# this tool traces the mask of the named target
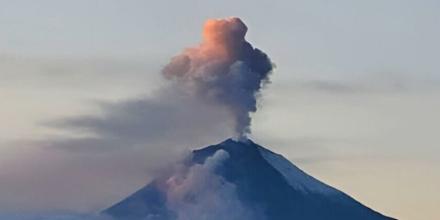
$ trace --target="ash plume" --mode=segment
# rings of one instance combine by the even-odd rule
[[[34,158],[25,169],[22,164],[13,162],[9,166],[19,170],[29,170],[20,174],[11,173],[5,180],[6,192],[17,197],[18,202],[32,210],[42,210],[49,206],[62,210],[67,209],[80,213],[88,211],[87,207],[95,206],[115,200],[126,194],[130,188],[161,173],[163,167],[179,159],[188,147],[203,146],[234,136],[238,139],[245,139],[250,132],[251,113],[257,111],[257,99],[263,86],[269,82],[268,78],[273,67],[267,55],[247,42],[244,38],[248,27],[238,18],[211,20],[206,22],[203,33],[203,41],[197,46],[186,49],[163,68],[162,73],[167,82],[149,94],[144,94],[115,101],[104,101],[96,102],[97,111],[83,114],[52,119],[39,124],[62,133],[29,142],[39,147],[35,149]],[[30,193],[39,197],[45,197],[46,201],[42,203],[27,199]],[[63,190],[58,185],[66,187],[85,186],[80,192]],[[115,192],[109,197],[100,196],[101,192]],[[23,184],[15,184],[19,178]],[[36,178],[42,181],[33,182]],[[122,182],[125,188],[121,188]],[[68,202],[65,198],[71,198]]]
[[[264,219],[259,212],[248,207],[239,199],[236,189],[236,185],[228,181],[221,176],[216,174],[216,171],[230,156],[225,150],[218,150],[212,156],[208,157],[203,164],[195,164],[191,166],[184,166],[183,169],[177,169],[166,181],[167,208],[176,213],[176,220],[193,220],[197,219],[224,220],[226,215],[228,220],[257,220]]]
[[[257,98],[262,87],[269,82],[269,76],[273,66],[268,56],[258,48],[254,48],[245,38],[247,27],[239,18],[233,17],[234,18],[208,20],[205,24],[203,32],[203,40],[200,45],[195,47],[186,49],[180,54],[174,57],[168,65],[166,65],[162,72],[167,79],[174,80],[177,87],[182,87],[190,94],[202,100],[213,103],[225,108],[232,116],[234,120],[234,129],[237,139],[243,139],[252,131],[250,130],[251,120],[250,113],[257,111]]]

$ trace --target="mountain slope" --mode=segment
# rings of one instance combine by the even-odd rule
[[[208,171],[215,173],[215,176],[204,176],[194,179],[199,182],[212,181],[202,185],[198,185],[189,191],[186,185],[182,202],[177,204],[186,206],[181,209],[171,204],[174,197],[170,197],[170,191],[175,190],[167,187],[168,181],[159,179],[152,182],[137,192],[103,212],[117,219],[127,219],[194,220],[215,219],[224,220],[237,219],[286,220],[290,219],[313,220],[321,219],[334,220],[374,220],[391,219],[376,212],[356,201],[347,195],[309,176],[280,155],[274,153],[250,141],[244,142],[239,142],[229,139],[219,144],[193,151],[192,158],[186,162],[185,166],[198,168],[197,172],[205,172],[204,165],[212,162],[212,158],[222,152],[228,155],[219,162],[214,163]],[[233,205],[224,209],[225,203]],[[209,206],[211,201],[215,201],[213,206]],[[187,210],[196,210],[189,214]],[[239,212],[244,213],[240,215],[233,215]],[[195,205],[186,207],[187,203]],[[222,204],[221,210],[217,204]],[[203,207],[198,209],[194,206]],[[235,200],[239,202],[230,203]],[[218,209],[223,211],[217,213]],[[185,181],[187,177],[180,181]],[[182,209],[187,213],[182,213]]]

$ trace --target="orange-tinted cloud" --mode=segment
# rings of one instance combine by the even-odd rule
[[[186,88],[188,92],[202,100],[215,103],[227,108],[234,118],[235,124],[235,130],[237,137],[245,137],[250,131],[250,127],[251,119],[249,114],[256,111],[257,96],[263,84],[268,82],[268,78],[273,66],[268,56],[245,40],[247,29],[246,25],[237,17],[222,19],[211,19],[205,22],[203,33],[203,40],[199,46],[187,49],[180,54],[174,57],[171,61],[162,71],[165,77],[178,82],[177,85]]]

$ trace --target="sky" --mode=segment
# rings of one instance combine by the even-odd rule
[[[191,118],[191,112],[183,112],[170,122],[150,121],[159,126],[144,133],[148,126],[130,127],[116,123],[105,135],[119,134],[118,139],[102,141],[98,128],[83,125],[83,121],[93,115],[103,118],[133,120],[125,114],[127,109],[138,115],[159,115],[163,111],[147,105],[148,112],[143,111],[145,97],[156,97],[165,83],[160,72],[173,56],[201,41],[201,27],[208,18],[240,17],[248,27],[247,40],[268,54],[276,67],[261,97],[258,111],[253,115],[251,139],[281,154],[313,176],[347,193],[373,209],[399,219],[438,219],[440,172],[440,151],[438,137],[440,123],[440,69],[438,65],[440,32],[438,28],[440,3],[436,1],[278,1],[166,1],[66,0],[14,1],[0,0],[0,177],[0,213],[61,211],[92,212],[105,208],[144,185],[151,177],[155,167],[171,161],[183,150],[222,141],[229,134],[220,128],[224,125],[207,114],[189,122],[195,129],[183,131],[188,121],[181,120],[182,115]]]

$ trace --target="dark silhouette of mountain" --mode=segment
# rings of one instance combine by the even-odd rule
[[[215,168],[215,174],[221,177],[225,182],[233,184],[237,198],[244,206],[258,214],[258,219],[267,220],[290,220],[294,219],[305,220],[381,220],[394,219],[385,216],[363,205],[344,193],[315,179],[298,168],[283,157],[268,150],[256,144],[249,140],[242,142],[229,139],[221,143],[193,151],[192,156],[187,162],[189,166],[196,164],[203,164],[210,157],[220,150],[227,152],[228,158]],[[162,179],[156,179],[127,198],[102,212],[116,219],[138,220],[142,219],[155,220],[168,220],[181,219],[175,211],[167,206],[167,190]],[[215,219],[230,219],[227,212]],[[192,220],[209,219],[201,217]]]

